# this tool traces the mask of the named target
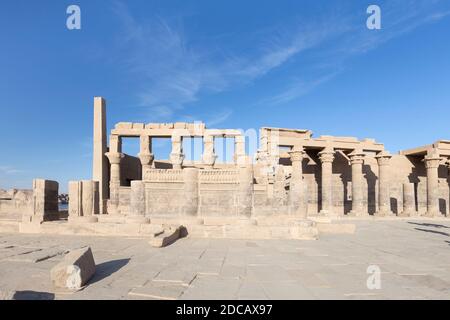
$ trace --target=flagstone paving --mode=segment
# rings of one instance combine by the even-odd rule
[[[2,293],[15,290],[18,299],[262,299],[450,299],[450,222],[431,223],[414,221],[356,221],[357,230],[355,235],[322,235],[319,241],[199,239],[184,238],[165,248],[153,248],[146,239],[135,238],[87,237],[11,234],[0,234],[0,289]],[[96,274],[83,290],[73,293],[53,289],[50,280],[50,269],[60,261],[67,251],[87,245],[91,246],[97,266]],[[376,277],[367,272],[370,265],[380,269],[380,289],[368,289],[367,282],[369,277]]]

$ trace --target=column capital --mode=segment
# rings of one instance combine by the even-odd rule
[[[351,164],[363,164],[365,155],[361,150],[354,149],[356,150],[353,151],[348,155],[350,159]]]
[[[140,158],[141,165],[151,165],[154,159],[154,157],[153,153],[147,152],[142,152],[138,154],[139,160]]]
[[[303,149],[304,148],[296,148],[288,152],[289,155],[292,163],[297,162],[301,162],[303,159],[306,153]]]
[[[109,152],[105,153],[105,155],[108,159],[111,165],[112,164],[120,164],[121,160],[124,158],[124,154],[123,153],[115,152]]]
[[[320,161],[323,163],[332,162],[334,161],[335,153],[334,149],[331,147],[327,147],[318,153],[319,155]]]
[[[441,157],[437,149],[432,149],[434,150],[429,151],[423,160],[427,169],[430,168],[438,168],[440,164],[441,161],[445,159]]]
[[[179,168],[180,167],[182,166],[184,160],[184,156],[185,157],[183,153],[171,153],[170,156],[170,160],[173,165]]]
[[[381,152],[374,157],[378,160],[377,161],[379,166],[386,166],[388,165],[390,160],[392,157],[392,155],[387,151],[383,151]]]

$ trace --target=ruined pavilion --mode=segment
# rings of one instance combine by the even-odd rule
[[[412,218],[447,219],[450,214],[450,140],[441,140],[429,145],[391,154],[384,149],[384,145],[372,139],[361,140],[352,137],[320,136],[315,138],[310,130],[264,127],[259,130],[259,146],[254,158],[247,155],[246,136],[238,129],[209,129],[202,123],[117,123],[108,136],[106,122],[106,101],[98,96],[94,99],[93,172],[91,181],[73,181],[69,183],[69,205],[68,216],[62,217],[55,206],[54,198],[58,188],[57,181],[35,180],[33,190],[17,190],[0,194],[0,215],[13,212],[20,213],[20,232],[98,233],[103,234],[143,234],[157,224],[183,224],[190,234],[205,237],[315,238],[317,234],[316,222],[350,221],[354,219],[391,219]],[[216,138],[234,139],[233,163],[219,163],[214,147]],[[203,153],[199,161],[185,160],[182,140],[187,138],[202,139]],[[155,159],[151,142],[156,138],[171,139],[172,147],[169,159]],[[125,154],[122,149],[122,138],[139,138],[140,150],[138,155]]]

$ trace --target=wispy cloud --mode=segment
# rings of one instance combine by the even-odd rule
[[[123,29],[120,39],[126,62],[125,66],[141,84],[136,95],[140,106],[147,108],[153,119],[158,120],[169,119],[184,113],[185,106],[198,100],[203,93],[216,93],[252,83],[293,60],[300,58],[311,49],[315,48],[316,58],[312,57],[310,68],[322,69],[314,76],[303,74],[286,74],[277,87],[282,87],[285,82],[285,88],[260,101],[277,105],[297,99],[333,78],[344,69],[345,62],[351,57],[374,49],[387,41],[407,33],[424,24],[437,21],[449,15],[450,11],[442,6],[443,0],[393,0],[382,2],[382,31],[369,31],[365,26],[366,15],[365,10],[357,14],[350,12],[327,13],[313,21],[294,24],[290,23],[286,28],[279,28],[274,32],[268,32],[264,42],[255,44],[251,52],[234,54],[217,47],[192,42],[186,33],[181,20],[169,20],[154,15],[145,21],[138,21],[123,2],[117,1],[114,6],[114,12],[121,22]],[[324,67],[323,61],[328,61],[328,67]],[[226,115],[217,116],[218,121]]]
[[[210,119],[206,121],[206,125],[209,127],[213,127],[222,123],[226,121],[233,113],[234,112],[230,109],[228,109],[214,114]]]
[[[332,40],[337,40],[329,44],[325,43],[325,47],[317,56],[309,67],[321,70],[314,78],[305,76],[301,79],[297,74],[289,79],[289,83],[282,91],[275,93],[270,98],[264,98],[256,104],[266,104],[276,105],[290,102],[299,98],[313,90],[320,85],[334,78],[341,72],[345,70],[345,62],[355,55],[359,55],[375,49],[385,43],[403,35],[425,24],[438,21],[450,15],[450,10],[441,7],[443,0],[392,0],[382,5],[382,30],[376,31],[367,29],[361,19],[353,21],[347,17],[339,17],[328,22],[334,26],[338,26],[342,32],[331,35]],[[325,59],[327,64],[322,63]]]
[[[19,174],[25,172],[22,170],[20,170],[11,166],[0,166],[0,172],[4,174],[9,175]]]
[[[290,102],[299,98],[310,92],[323,83],[327,82],[333,78],[339,73],[334,72],[323,76],[309,81],[301,80],[294,81],[286,90],[271,97],[265,99],[260,102],[262,104],[276,105]]]
[[[246,55],[238,55],[227,53],[220,49],[216,50],[205,46],[196,46],[189,42],[188,36],[184,33],[182,22],[169,24],[163,17],[155,17],[144,22],[138,22],[124,3],[117,1],[114,7],[114,12],[123,24],[122,45],[126,49],[127,59],[127,68],[142,79],[142,85],[138,93],[139,105],[150,108],[152,117],[162,119],[169,118],[183,109],[186,104],[196,101],[202,93],[221,92],[236,84],[245,85],[267,74],[274,69],[278,68],[303,51],[307,50],[318,44],[332,32],[337,30],[333,27],[316,28],[306,25],[296,26],[295,36],[291,36],[289,31],[276,33],[267,37],[267,41],[256,46],[255,53]]]

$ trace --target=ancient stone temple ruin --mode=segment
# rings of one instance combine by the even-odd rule
[[[73,181],[69,183],[69,209],[67,214],[55,214],[54,197],[57,192],[57,182],[35,180],[33,190],[16,191],[17,199],[5,192],[0,201],[0,212],[21,212],[20,230],[24,232],[47,232],[101,234],[145,234],[158,224],[183,224],[192,236],[211,237],[274,238],[316,238],[317,230],[326,229],[319,224],[356,219],[447,218],[450,212],[450,141],[443,140],[424,146],[391,154],[384,149],[384,145],[373,140],[323,135],[315,138],[310,130],[264,127],[259,130],[256,153],[251,155],[247,151],[252,139],[241,130],[208,128],[202,123],[117,123],[108,136],[106,129],[106,104],[104,98],[94,98],[93,175],[91,181]],[[232,162],[218,162],[215,147],[216,138],[234,139],[234,154]],[[158,138],[170,138],[172,146],[169,159],[155,159],[151,143]],[[200,140],[202,152],[199,160],[185,159],[183,140],[193,138]],[[139,139],[140,150],[138,155],[124,154],[121,140],[125,138]]]

